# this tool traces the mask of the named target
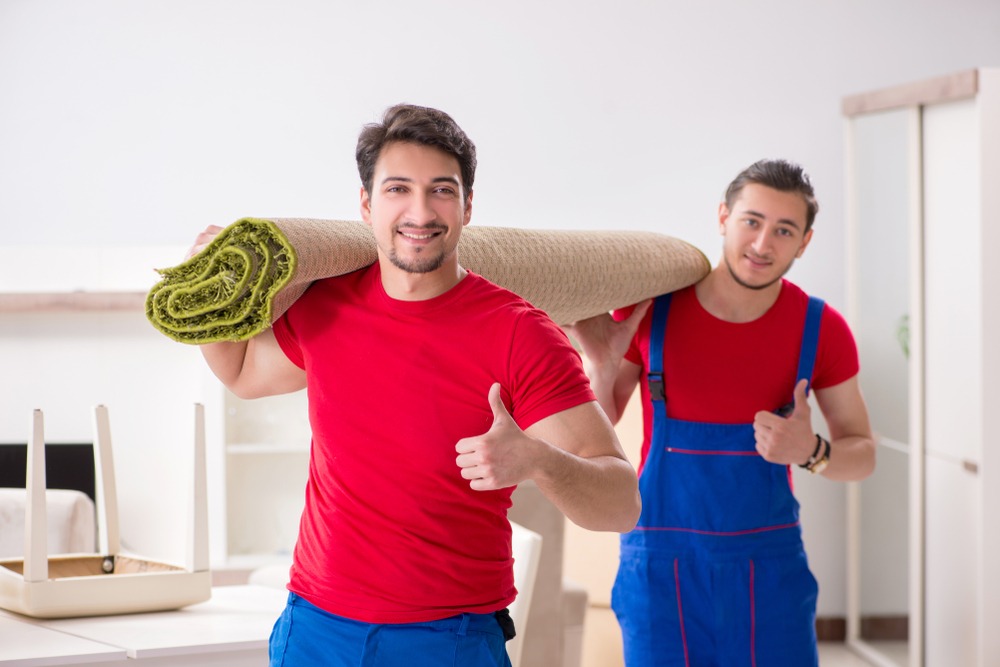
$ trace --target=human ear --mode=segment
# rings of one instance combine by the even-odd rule
[[[724,236],[725,234],[725,225],[730,213],[727,204],[724,202],[720,202],[718,209],[719,233]]]
[[[465,200],[463,220],[463,226],[468,225],[471,220],[473,191],[470,190]]]
[[[804,235],[802,243],[798,251],[795,256],[796,259],[800,258],[804,253],[811,240],[814,231],[811,227],[808,232]]]
[[[363,185],[360,190],[360,210],[363,221],[367,224],[371,225],[371,199]]]

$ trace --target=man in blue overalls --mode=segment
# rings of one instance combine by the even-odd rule
[[[611,600],[622,629],[627,667],[678,666],[753,667],[818,665],[815,626],[817,584],[806,563],[789,466],[798,465],[832,480],[860,480],[874,469],[874,446],[867,411],[857,383],[858,357],[853,337],[841,314],[782,278],[809,243],[818,207],[811,184],[799,165],[772,159],[748,167],[730,185],[717,213],[724,251],[718,265],[699,284],[639,305],[631,311],[584,320],[568,328],[584,349],[595,394],[614,424],[639,384],[645,420],[640,470],[643,512],[636,530],[622,536],[620,565]],[[813,431],[807,394],[811,389],[827,424],[829,439]]]

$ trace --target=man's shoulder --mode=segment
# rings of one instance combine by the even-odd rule
[[[525,299],[513,291],[494,282],[478,274],[469,271],[466,277],[467,285],[466,296],[471,299],[484,310],[497,310],[519,315],[531,311],[535,311],[544,315],[543,311],[535,307]]]
[[[796,284],[785,278],[781,278],[781,291],[779,295],[779,299],[787,300],[802,303],[807,303],[811,295]]]
[[[782,292],[780,298],[785,299],[796,304],[800,308],[805,309],[811,298],[816,298],[823,302],[824,306],[822,317],[824,322],[830,321],[834,321],[839,325],[847,328],[846,319],[839,310],[822,297],[815,295],[810,295],[797,285],[786,279],[782,279]]]
[[[696,284],[692,284],[657,298],[669,297],[672,304],[682,307],[690,307],[698,304],[698,298],[696,290]]]
[[[853,347],[855,343],[853,333],[847,320],[841,312],[822,297],[817,297],[823,300],[824,306],[820,318],[820,336],[819,343],[821,347],[832,347],[836,348]],[[787,297],[789,306],[785,310],[789,313],[795,313],[796,318],[804,318],[811,296],[799,287],[789,281],[785,280],[783,284],[783,296]]]
[[[357,289],[359,285],[365,284],[374,285],[373,272],[377,270],[377,264],[372,264],[361,268],[351,272],[330,276],[318,278],[309,285],[307,292],[311,291],[316,292],[332,292]]]
[[[291,318],[295,321],[306,322],[316,319],[316,314],[325,310],[332,304],[342,304],[351,301],[364,301],[374,284],[370,277],[370,266],[349,273],[319,278],[309,283],[298,297],[294,301],[282,317]]]
[[[465,296],[469,302],[463,310],[463,323],[483,329],[483,334],[506,336],[519,347],[524,346],[536,348],[540,351],[550,349],[551,344],[567,342],[566,335],[558,324],[545,312],[514,292],[470,271],[465,281],[471,281]]]

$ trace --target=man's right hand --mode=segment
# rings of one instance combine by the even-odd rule
[[[646,300],[636,305],[632,313],[625,319],[617,323],[610,314],[605,313],[564,326],[564,330],[579,343],[585,356],[597,368],[610,367],[616,371],[652,301]]]
[[[610,314],[605,313],[565,326],[564,330],[578,342],[583,352],[586,371],[590,379],[592,388],[599,404],[613,425],[618,423],[624,409],[638,382],[641,366],[623,358],[653,300],[647,300],[637,304],[632,313],[621,322],[616,322]]]
[[[214,225],[210,225],[203,230],[196,238],[194,244],[189,250],[184,260],[191,258],[203,250],[224,228]]]

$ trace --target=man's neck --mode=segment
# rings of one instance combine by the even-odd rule
[[[780,279],[762,289],[751,289],[737,282],[724,263],[720,263],[703,279],[695,287],[695,292],[701,306],[713,316],[726,322],[741,323],[753,321],[764,315],[776,302],[780,294],[782,283]]]
[[[387,259],[380,256],[379,260],[381,280],[383,288],[388,296],[394,299],[402,301],[420,301],[432,299],[448,291],[457,285],[468,272],[457,263],[457,259],[453,262],[447,262],[440,268],[428,273],[414,273],[408,272],[395,266]]]

